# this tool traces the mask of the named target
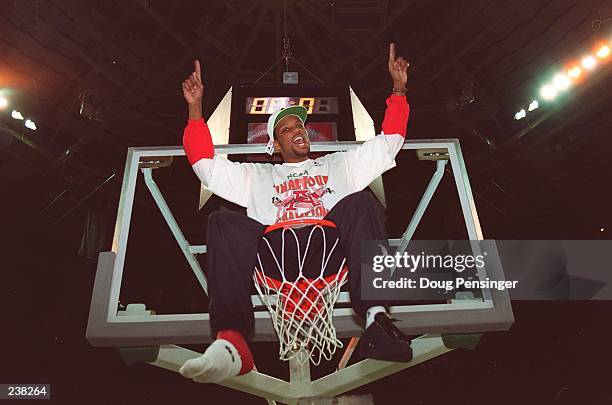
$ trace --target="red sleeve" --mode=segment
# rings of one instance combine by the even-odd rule
[[[202,159],[212,159],[214,156],[214,147],[212,141],[211,134],[208,127],[203,119],[195,120],[190,119],[184,130],[183,141],[184,150],[191,165],[195,164]]]
[[[385,116],[383,121],[382,128],[383,133],[388,134],[401,134],[405,139],[410,109],[405,96],[400,96],[391,94],[386,100],[387,108],[385,112]]]

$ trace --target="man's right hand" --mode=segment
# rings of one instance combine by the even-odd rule
[[[189,106],[189,113],[190,119],[197,119],[201,118],[202,111],[203,85],[201,79],[201,70],[199,60],[194,60],[194,70],[189,77],[188,76],[182,84],[183,94],[185,99]]]

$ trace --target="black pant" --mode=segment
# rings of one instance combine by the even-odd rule
[[[244,215],[231,211],[216,211],[209,216],[207,241],[208,245],[208,281],[210,304],[209,308],[211,327],[214,336],[217,331],[229,329],[238,331],[246,337],[251,336],[254,326],[254,316],[250,295],[253,288],[253,273],[257,260],[257,253],[266,226]],[[384,305],[379,302],[361,301],[361,241],[387,239],[386,231],[384,226],[383,209],[379,202],[368,192],[362,191],[347,196],[335,205],[325,218],[336,224],[341,248],[347,260],[349,271],[349,282],[352,307],[359,316],[364,317],[367,309],[374,305]],[[308,228],[297,229],[301,240]],[[308,252],[316,251],[312,245]],[[320,272],[320,265],[314,268]]]

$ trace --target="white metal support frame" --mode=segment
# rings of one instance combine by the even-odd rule
[[[192,249],[182,232],[163,196],[152,176],[152,168],[145,168],[140,170],[142,170],[146,184],[161,212],[173,235],[185,257],[192,269],[205,293],[208,294],[208,291],[206,278],[194,254],[199,250]]]
[[[455,300],[446,304],[394,306],[390,309],[401,330],[410,335],[427,334],[413,341],[414,359],[409,363],[394,363],[367,359],[346,367],[357,339],[351,340],[336,372],[311,382],[309,365],[291,361],[289,383],[256,371],[225,381],[222,385],[265,398],[270,402],[297,403],[299,398],[337,395],[452,350],[444,345],[441,334],[475,333],[508,329],[514,320],[507,291],[492,290],[481,299]],[[159,315],[147,311],[135,312],[119,311],[118,301],[124,267],[139,162],[153,156],[185,156],[183,147],[145,147],[128,149],[128,153],[111,252],[102,252],[99,258],[87,330],[87,338],[92,345],[117,347],[148,346],[159,347],[159,356],[152,364],[175,371],[188,359],[201,354],[176,345],[210,341],[209,317],[208,313]],[[458,141],[454,139],[434,140],[407,140],[403,150],[434,149],[445,149],[450,162],[469,239],[476,241],[483,239],[471,189]],[[206,251],[206,246],[188,244],[153,178],[152,169],[145,167],[142,171],[147,186],[203,290],[207,290],[206,279],[195,255]],[[398,246],[412,237],[442,177],[447,160],[436,162],[437,168],[402,238],[389,241]],[[334,313],[334,325],[340,338],[355,338],[361,334],[361,327],[351,308],[335,308]],[[269,315],[266,309],[255,311],[256,323],[254,341],[274,341],[276,337]],[[264,153],[265,145],[219,145],[215,147],[217,154],[238,154]],[[348,150],[356,147],[362,142],[330,142],[313,144],[310,149],[314,152],[331,152]],[[485,274],[495,279],[503,279],[499,257],[489,255],[493,265]],[[342,293],[339,302],[349,302],[348,293]],[[262,304],[258,296],[252,296],[253,305]]]
[[[446,166],[447,160],[436,160],[436,170],[429,183],[407,227],[405,232],[399,240],[399,246],[396,253],[403,254],[407,248],[433,196],[444,175],[444,170]],[[396,269],[396,265],[392,265],[391,272],[392,274]]]

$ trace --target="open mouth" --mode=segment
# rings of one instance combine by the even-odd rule
[[[306,136],[302,135],[296,135],[293,139],[293,143],[298,146],[301,147],[306,147],[308,143],[308,140]]]

